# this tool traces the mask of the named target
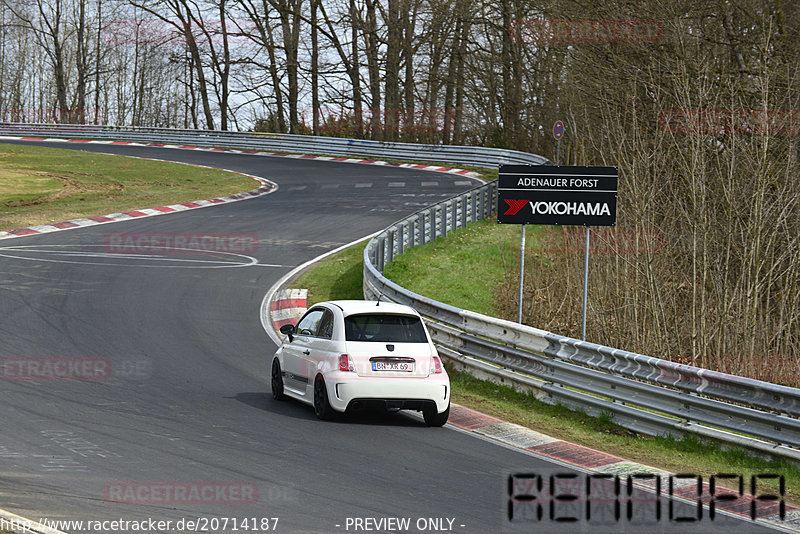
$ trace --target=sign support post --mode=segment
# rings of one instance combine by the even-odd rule
[[[518,315],[518,323],[522,324],[523,300],[523,288],[524,276],[525,254],[526,230],[526,226],[523,222],[521,230],[520,264],[519,285]]]
[[[582,339],[586,340],[586,329],[588,305],[588,276],[591,226],[614,226],[616,222],[617,192],[618,171],[616,167],[504,165],[500,167],[498,185],[498,224],[522,224],[518,321],[521,322],[522,310],[525,239],[525,224],[552,225],[572,225],[585,227],[585,246],[583,294]]]
[[[560,166],[560,151],[561,140],[563,136],[565,130],[564,125],[562,121],[559,120],[554,123],[553,132],[553,136],[557,141],[557,145],[556,166]]]
[[[588,279],[589,261],[590,239],[590,226],[585,226],[585,248],[584,271],[583,298],[582,332],[581,340],[585,341],[586,339],[587,307],[588,299]]]

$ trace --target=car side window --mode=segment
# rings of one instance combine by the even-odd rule
[[[318,334],[320,323],[326,310],[320,309],[313,309],[304,316],[297,325],[296,330],[297,334],[300,335],[317,336]]]
[[[333,313],[327,310],[326,309],[320,323],[317,336],[321,338],[330,339],[332,338],[334,321]]]

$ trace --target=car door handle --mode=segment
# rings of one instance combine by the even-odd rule
[[[303,351],[303,354],[308,355],[310,355],[310,350],[307,350]]]

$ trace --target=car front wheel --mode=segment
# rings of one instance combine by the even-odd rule
[[[322,420],[329,420],[333,418],[334,412],[330,404],[324,379],[320,376],[318,376],[315,381],[314,388],[314,407],[317,417]]]
[[[438,413],[434,403],[431,407],[425,408],[423,411],[423,417],[426,425],[433,427],[441,427],[446,423],[449,417],[450,404],[444,412]]]
[[[272,363],[271,376],[271,387],[273,398],[278,401],[285,399],[284,389],[280,364],[277,358],[275,358]]]

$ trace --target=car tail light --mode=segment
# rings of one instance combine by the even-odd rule
[[[439,374],[443,372],[443,369],[441,361],[439,357],[440,356],[433,356],[434,370],[433,369],[434,374]]]
[[[354,364],[352,360],[348,354],[342,354],[339,358],[339,367],[340,371],[344,371],[346,372],[351,371],[355,371]]]

